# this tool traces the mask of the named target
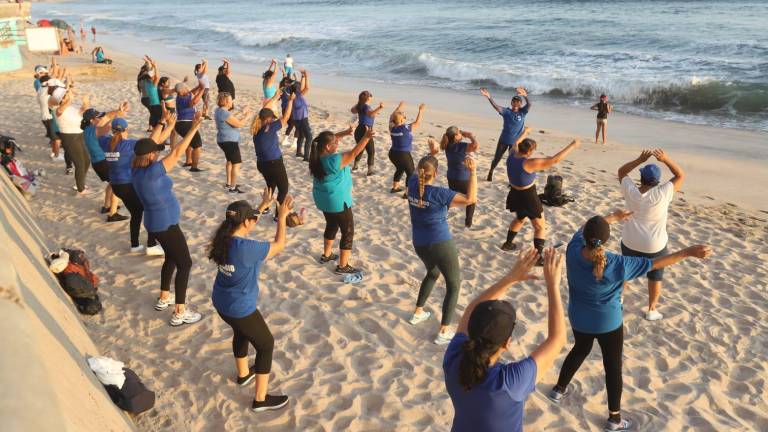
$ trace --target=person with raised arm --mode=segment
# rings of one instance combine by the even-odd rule
[[[534,229],[533,245],[541,253],[544,247],[546,236],[545,220],[543,216],[543,208],[536,189],[537,172],[548,169],[556,165],[566,158],[568,154],[581,144],[577,138],[553,156],[540,158],[532,158],[533,154],[537,147],[536,141],[526,138],[520,142],[515,150],[507,159],[507,170],[510,188],[506,202],[506,208],[511,212],[516,214],[516,218],[510,223],[505,241],[500,248],[506,251],[516,250],[514,240],[527,218],[530,221]],[[542,265],[544,261],[540,260],[538,265]],[[527,134],[527,129],[522,133]]]
[[[202,98],[205,89],[203,81],[198,81],[198,85],[194,89],[190,89],[186,82],[181,82],[176,84],[175,89],[177,95],[176,99],[177,121],[175,127],[176,133],[181,137],[186,136],[188,131],[192,128],[193,121],[196,116],[196,111],[195,107]],[[185,155],[185,161],[182,167],[190,167],[190,172],[199,172],[204,171],[199,168],[199,162],[202,151],[202,140],[198,131],[193,136],[191,144],[186,148]]]
[[[222,59],[222,65],[218,69],[218,73],[215,80],[217,85],[218,93],[226,92],[230,94],[233,100],[235,100],[235,89],[234,85],[229,76],[231,72],[231,66],[230,62],[226,59]]]
[[[668,254],[667,245],[668,241],[667,226],[668,210],[676,192],[680,190],[685,178],[684,170],[661,149],[644,150],[638,158],[623,165],[618,171],[618,175],[627,208],[633,213],[632,217],[623,224],[621,246],[622,255],[645,257],[651,259]],[[644,317],[650,321],[660,320],[664,316],[656,310],[661,293],[664,269],[657,269],[646,273],[648,288],[648,309]],[[668,181],[661,184],[661,169],[655,164],[648,164],[640,169],[640,187],[628,175],[652,156],[669,168],[674,176]]]
[[[509,151],[515,151],[517,145],[524,137],[523,133],[525,129],[525,119],[530,109],[531,105],[527,92],[522,86],[516,89],[517,94],[512,98],[510,107],[503,108],[495,102],[486,88],[480,88],[481,94],[486,97],[492,106],[503,118],[503,128],[499,138],[494,156],[487,177],[487,181],[492,181],[493,177],[493,172],[505,154]],[[523,99],[525,100],[525,106],[522,105]]]
[[[473,133],[468,131],[462,131],[457,126],[452,126],[447,129],[440,142],[440,149],[444,151],[447,161],[447,168],[446,172],[449,188],[454,191],[467,194],[471,177],[475,173],[471,173],[465,162],[466,158],[472,153],[476,152],[479,148],[479,143]],[[473,221],[473,217],[476,206],[475,202],[466,206],[465,224],[465,228],[471,228]],[[467,138],[469,142],[465,141]]]
[[[595,135],[595,144],[598,144],[598,138],[602,132],[603,145],[607,145],[606,134],[606,130],[608,119],[608,115],[613,111],[613,106],[608,101],[608,97],[603,93],[596,104],[592,105],[590,109],[597,112],[597,125]]]
[[[639,277],[653,270],[664,268],[691,257],[706,258],[711,252],[709,246],[699,245],[686,248],[672,254],[653,258],[623,256],[605,251],[611,232],[610,224],[629,219],[633,214],[625,210],[617,210],[604,217],[594,216],[574,234],[567,247],[566,258],[569,293],[568,314],[574,336],[574,346],[564,360],[557,383],[548,394],[549,399],[557,404],[572,391],[569,384],[583,362],[589,354],[596,338],[601,349],[605,374],[609,416],[604,426],[605,431],[632,431],[632,423],[621,415],[622,371],[622,356],[624,336],[622,296],[625,282]]]
[[[225,166],[226,180],[225,187],[229,193],[244,193],[236,182],[242,161],[240,150],[240,129],[246,126],[248,117],[251,115],[250,109],[247,108],[237,115],[232,112],[233,101],[230,95],[226,92],[218,93],[217,102],[217,108],[214,113],[214,116],[217,129],[217,144],[224,153],[226,162]]]
[[[276,95],[277,91],[277,72],[276,74],[277,66],[277,59],[272,59],[268,68],[262,75],[262,87],[265,101],[271,99]]]
[[[334,273],[341,274],[355,274],[361,271],[349,264],[352,250],[354,235],[354,226],[352,190],[352,179],[350,166],[367,145],[367,141],[375,135],[373,129],[368,129],[362,140],[358,141],[353,149],[342,153],[338,151],[339,141],[344,137],[351,135],[353,131],[352,124],[347,130],[336,133],[329,131],[322,132],[312,141],[313,150],[310,156],[309,168],[313,179],[313,199],[318,209],[323,212],[326,222],[323,238],[323,252],[319,259],[320,263],[325,263],[339,260]],[[332,253],[333,243],[339,230],[341,230],[340,251],[338,255]]]
[[[268,188],[272,190],[277,190],[277,202],[282,204],[287,196],[289,188],[289,181],[280,147],[278,134],[289,122],[292,112],[292,105],[296,97],[292,94],[288,98],[288,103],[282,113],[282,117],[278,118],[271,108],[262,108],[251,124],[251,131],[257,162],[257,169],[262,175]]]
[[[160,77],[155,61],[150,57],[145,55],[144,58],[145,62],[149,65],[147,71],[148,78],[143,81],[145,88],[145,92],[150,101],[148,101],[150,114],[149,121],[150,127],[153,128],[161,121],[163,114],[163,110],[161,104],[161,100],[158,88]]]
[[[564,257],[549,247],[544,254],[544,277],[546,284],[548,304],[548,329],[546,337],[529,356],[520,361],[505,364],[499,360],[505,351],[510,351],[513,341],[513,333],[517,319],[515,307],[503,298],[512,285],[539,278],[530,273],[539,253],[534,248],[520,253],[512,269],[499,281],[476,297],[467,307],[461,319],[456,335],[450,343],[444,355],[443,365],[446,387],[454,407],[455,413],[451,431],[519,432],[523,430],[524,407],[529,394],[535,391],[535,385],[550,369],[566,342],[565,318],[560,295],[560,284]]]
[[[446,283],[446,294],[443,301],[440,329],[433,343],[440,345],[449,343],[455,334],[450,328],[460,289],[461,275],[457,249],[452,237],[447,220],[448,208],[473,205],[477,199],[476,165],[473,159],[467,157],[463,162],[469,174],[466,193],[458,193],[454,190],[433,185],[437,177],[438,161],[434,156],[429,155],[422,158],[417,165],[418,173],[408,178],[408,197],[412,228],[412,243],[417,255],[423,262],[427,272],[421,283],[414,312],[409,321],[412,325],[416,325],[428,319],[432,314],[423,308],[441,273]]]
[[[169,175],[182,155],[194,139],[202,122],[202,112],[195,115],[182,141],[164,157],[159,160],[159,155],[164,146],[157,143],[161,138],[155,137],[141,139],[136,142],[134,148],[134,157],[131,162],[132,172],[131,182],[144,208],[144,225],[148,232],[156,238],[165,252],[165,258],[161,269],[160,296],[153,307],[157,310],[163,311],[173,304],[175,309],[170,321],[171,326],[196,323],[203,317],[185,306],[186,293],[192,262],[185,236],[180,227],[180,206],[173,189],[173,182]],[[174,283],[174,295],[170,294],[171,279],[176,272]]]
[[[367,90],[359,93],[358,102],[351,108],[351,112],[358,115],[358,124],[354,132],[354,137],[356,142],[360,140],[364,135],[367,128],[373,128],[376,115],[383,109],[384,105],[382,101],[374,110],[370,105],[373,100],[373,94]],[[374,175],[375,151],[374,139],[370,139],[365,149],[367,156],[367,168],[368,166],[367,176]],[[357,171],[359,162],[362,157],[362,152],[356,158],[351,171]]]
[[[75,170],[75,187],[78,196],[83,196],[91,192],[85,183],[88,169],[90,165],[90,160],[85,143],[83,132],[81,128],[83,114],[89,107],[89,97],[85,94],[81,99],[81,103],[76,106],[74,90],[70,87],[57,87],[52,93],[50,100],[56,107],[55,112],[60,130],[59,137],[67,158],[73,162]]]
[[[202,59],[200,63],[195,65],[194,74],[199,83],[203,85],[204,88],[202,96],[203,106],[203,119],[211,119],[208,115],[210,104],[210,80],[207,74],[208,64],[206,59]]]
[[[293,207],[293,200],[289,195],[278,208],[276,234],[272,242],[249,239],[249,235],[258,222],[259,215],[268,208],[274,200],[271,190],[267,187],[262,195],[262,203],[255,209],[246,201],[235,201],[227,207],[224,220],[217,229],[208,248],[208,258],[219,265],[211,296],[212,302],[218,314],[233,330],[232,348],[237,372],[236,383],[242,387],[255,380],[255,393],[250,410],[258,412],[281,409],[288,404],[288,396],[268,394],[269,375],[271,371],[274,338],[258,307],[260,288],[258,280],[262,264],[286,249],[286,220]],[[253,366],[249,368],[248,359],[249,342],[255,348],[256,354]]]
[[[413,158],[411,154],[413,147],[413,131],[417,129],[421,123],[426,105],[421,103],[418,108],[418,113],[414,121],[410,124],[406,123],[406,117],[404,112],[405,102],[401,101],[390,116],[389,123],[389,128],[391,140],[391,147],[389,151],[388,156],[395,168],[392,185],[389,193],[397,193],[405,191],[400,186],[400,181],[404,173],[407,182],[415,170]],[[407,198],[407,194],[402,197]]]
[[[309,120],[309,108],[306,96],[310,89],[309,78],[309,73],[304,69],[300,69],[301,79],[293,83],[292,93],[295,97],[292,107],[292,118],[297,131],[296,157],[301,157],[306,162],[310,162],[310,151],[313,141],[312,132]]]

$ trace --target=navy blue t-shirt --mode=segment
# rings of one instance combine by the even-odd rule
[[[363,126],[373,127],[375,119],[367,114],[371,111],[371,107],[367,104],[363,104],[362,108],[358,106],[358,110],[359,124]]]
[[[136,168],[132,170],[132,185],[144,208],[144,226],[148,232],[159,232],[166,231],[170,226],[178,224],[180,219],[180,205],[173,191],[173,181],[168,175],[162,162],[157,161],[144,168]]]
[[[500,142],[509,146],[512,146],[523,131],[525,124],[525,118],[529,109],[529,105],[527,104],[516,112],[515,112],[509,107],[504,108],[500,114],[503,118],[503,129],[500,138]]]
[[[459,366],[463,355],[462,344],[469,339],[465,333],[457,333],[449,344],[444,355],[443,365],[445,384],[455,410],[451,431],[456,432],[521,432],[523,428],[523,415],[525,403],[529,394],[535,391],[537,364],[531,356],[521,361],[507,364],[496,363],[488,369],[485,379],[468,391],[463,388],[459,379]]]
[[[275,120],[270,123],[261,127],[253,137],[253,140],[257,161],[262,162],[270,161],[278,159],[282,157],[282,153],[280,149],[278,133],[283,126],[280,120]]]
[[[103,151],[108,164],[108,169],[109,183],[112,185],[130,184],[132,179],[131,166],[131,162],[134,155],[134,148],[137,140],[132,139],[122,140],[118,143],[113,152],[110,148],[109,143],[112,138],[111,134],[106,136],[98,137],[99,145]]]
[[[230,242],[228,250],[226,264],[219,265],[211,296],[213,304],[217,311],[223,315],[234,318],[242,318],[256,311],[259,294],[258,280],[261,266],[269,253],[270,247],[270,242],[259,241],[238,237],[233,237]]]
[[[392,143],[391,150],[403,152],[412,152],[412,144],[413,138],[410,124],[402,124],[404,125],[397,126],[391,129],[390,134]]]
[[[447,169],[447,178],[453,180],[463,180],[461,181],[469,180],[470,176],[470,170],[466,167],[464,163],[467,153],[468,142],[459,142],[448,146],[445,150],[448,168]]]
[[[412,175],[408,180],[408,197],[412,228],[413,243],[415,247],[427,246],[452,239],[447,220],[448,207],[457,193],[447,188],[429,185],[425,185],[422,200],[422,206],[419,206],[419,192],[418,175]]]

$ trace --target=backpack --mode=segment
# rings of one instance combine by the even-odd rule
[[[539,195],[541,202],[546,205],[560,207],[567,203],[574,202],[574,199],[570,196],[563,194],[563,180],[562,176],[556,175],[549,175],[544,189],[544,193]]]
[[[91,271],[89,262],[82,250],[70,249],[63,249],[69,256],[69,260],[64,269],[56,273],[56,277],[64,290],[72,299],[80,313],[88,315],[94,315],[98,313],[102,310],[102,305],[97,293],[98,279],[96,275]],[[51,258],[58,258],[57,253]]]
[[[133,414],[138,414],[153,408],[155,401],[155,393],[147,389],[133,370],[124,367],[125,381],[121,389],[115,385],[105,385],[103,384],[112,401],[120,408]]]

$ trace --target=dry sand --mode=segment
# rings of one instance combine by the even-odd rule
[[[181,222],[194,260],[187,304],[204,314],[201,323],[180,328],[168,327],[169,312],[157,312],[151,307],[157,295],[161,260],[128,254],[128,222],[107,224],[98,212],[103,194],[75,197],[61,162],[51,162],[32,91],[31,71],[1,79],[3,132],[15,136],[25,151],[20,155],[29,167],[47,169],[43,188],[30,203],[51,247],[74,246],[86,249],[100,278],[104,313],[83,322],[102,354],[127,362],[157,394],[157,407],[135,419],[140,430],[367,431],[448,430],[454,413],[441,377],[443,348],[431,343],[439,322],[434,318],[416,327],[407,324],[424,270],[413,250],[406,201],[388,193],[393,169],[385,155],[390,143],[380,116],[376,176],[354,175],[356,234],[352,263],[365,269],[365,282],[346,286],[328,265],[317,264],[324,220],[312,203],[309,170],[286,149],[286,164],[297,206],[308,208],[309,223],[289,231],[287,251],[264,265],[259,306],[276,338],[271,389],[292,396],[290,404],[284,411],[254,414],[248,410],[253,389],[235,386],[230,328],[216,315],[209,298],[216,269],[205,258],[205,247],[228,202],[245,197],[255,203],[263,186],[247,133],[243,133],[241,182],[249,193],[235,197],[222,190],[224,157],[216,145],[213,121],[203,124],[203,174],[179,169],[171,173],[182,210]],[[711,243],[715,253],[707,262],[690,262],[668,269],[660,307],[666,319],[651,323],[642,318],[647,299],[644,281],[633,282],[625,292],[625,352],[623,405],[626,415],[648,431],[706,430],[768,430],[766,391],[768,352],[766,214],[725,203],[730,197],[715,196],[707,206],[680,196],[674,200],[669,219],[670,250],[696,243]],[[458,314],[473,296],[501,277],[514,261],[514,255],[498,250],[511,215],[503,209],[507,190],[504,172],[499,168],[495,183],[481,182],[474,230],[463,230],[463,210],[451,210],[449,222],[460,251],[463,278]],[[575,156],[553,171],[564,176],[567,189],[576,193],[578,201],[563,208],[545,208],[550,243],[565,242],[590,215],[607,213],[623,204],[615,174],[621,160],[631,158],[637,150],[615,144],[608,150],[586,143]],[[545,397],[572,342],[526,403],[526,430],[598,431],[607,413],[600,351],[596,348],[575,377],[575,393],[560,406],[553,406]],[[129,68],[83,65],[77,67],[78,86],[93,94],[92,105],[109,110],[125,98],[133,105],[128,117],[132,136],[142,137],[147,115],[138,102],[134,79],[139,60],[108,52]],[[546,292],[542,282],[528,282],[511,289],[508,298],[520,311],[515,346],[507,360],[523,358],[543,339],[546,329]],[[482,145],[478,160],[481,174],[487,170],[500,121],[429,109],[425,128],[417,134],[415,156],[426,153],[425,137],[455,123],[480,135]],[[314,88],[308,96],[314,133],[345,128],[356,95]],[[255,78],[236,77],[238,107],[258,104],[260,83]],[[546,128],[546,134],[533,133],[547,155],[568,143],[569,135]],[[687,171],[704,172],[722,167],[717,159],[689,161],[676,158]],[[426,307],[438,316],[445,287],[440,280]],[[253,237],[268,240],[274,236],[274,223],[262,219]],[[180,77],[187,68],[160,62],[160,68]],[[409,95],[409,118],[413,118],[419,98]],[[533,231],[526,225],[519,239],[530,243]],[[96,175],[89,173],[89,187],[102,191]],[[690,176],[686,188],[707,179]],[[352,139],[346,139],[341,147],[352,147]],[[608,247],[619,250],[615,238]],[[567,303],[566,281],[561,288]]]

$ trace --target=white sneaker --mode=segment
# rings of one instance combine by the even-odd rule
[[[434,341],[435,344],[440,345],[444,345],[450,343],[453,338],[454,338],[456,332],[450,331],[442,333],[439,333]]]
[[[130,250],[131,253],[140,253],[144,252],[145,248],[145,246],[143,245],[139,245],[135,247],[131,247]]]
[[[425,311],[424,311],[420,314],[415,314],[410,318],[409,323],[413,325],[416,325],[426,320],[431,316],[431,312]]]
[[[157,243],[157,245],[151,247],[147,247],[146,250],[146,255],[149,256],[162,256],[164,255],[164,251],[161,245]]]
[[[170,296],[166,299],[164,299],[158,298],[156,303],[154,306],[155,310],[160,311],[162,311],[166,309],[170,306],[175,304],[175,296],[174,294],[170,294]]]
[[[172,326],[179,326],[185,324],[192,324],[197,322],[201,320],[202,315],[187,308],[182,314],[174,313],[169,323]]]
[[[655,310],[651,310],[646,313],[645,319],[649,321],[653,321],[660,320],[664,317],[663,316],[662,314]]]

